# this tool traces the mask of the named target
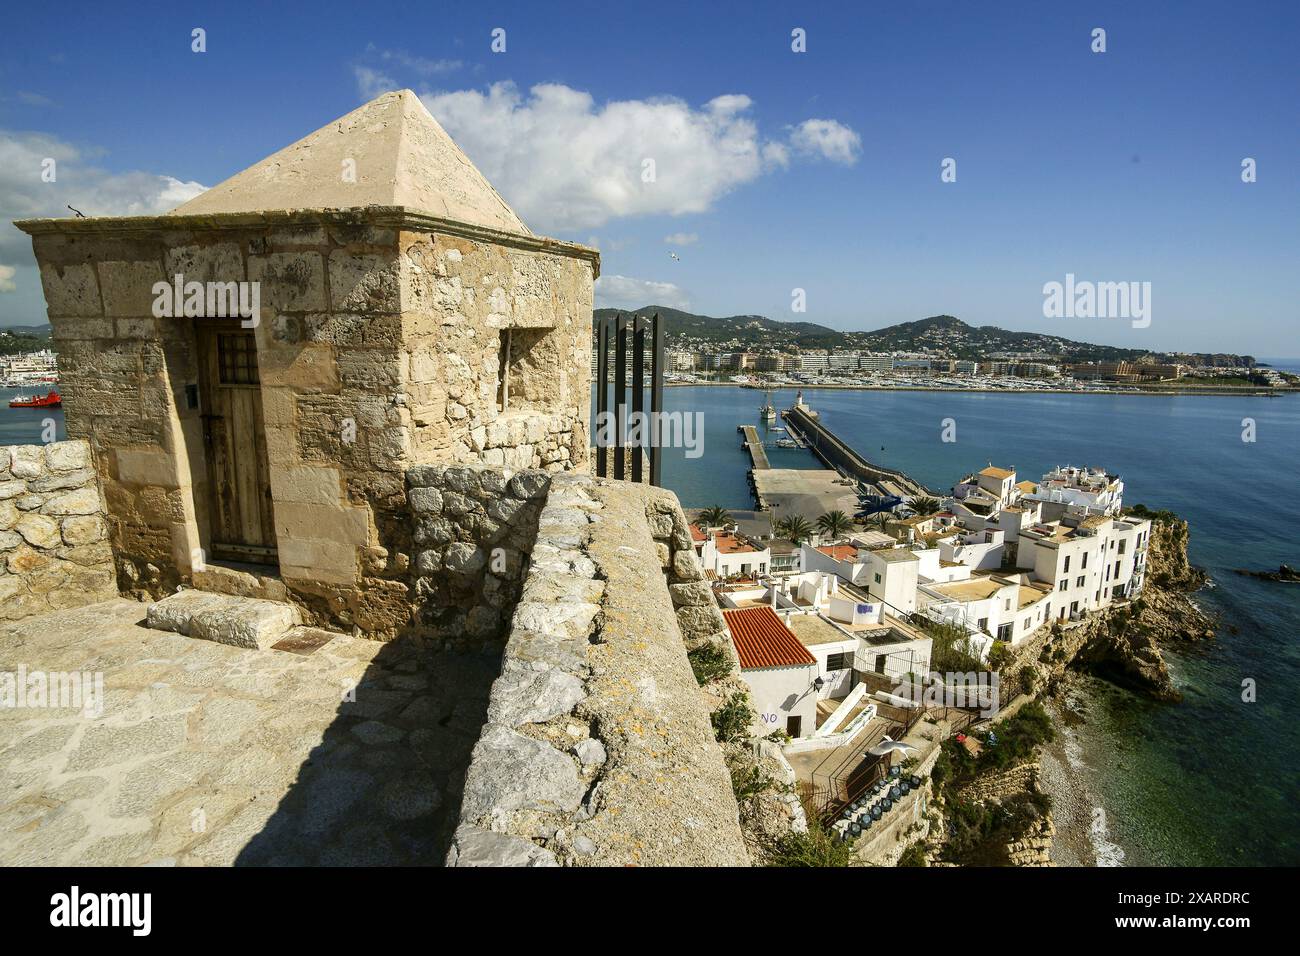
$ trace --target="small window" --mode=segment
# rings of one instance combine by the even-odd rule
[[[1082,555],[1082,563],[1081,565],[1082,569],[1086,569],[1088,565],[1088,553],[1084,552]]]
[[[252,334],[231,333],[217,335],[219,383],[225,385],[246,385],[259,383],[255,338]]]
[[[1085,576],[1079,576],[1076,580],[1076,587],[1084,587],[1086,580]]]
[[[846,670],[852,668],[853,654],[850,652],[829,654],[827,658],[826,671],[831,671]]]
[[[506,411],[509,406],[509,389],[511,338],[511,329],[505,329],[500,332],[500,339],[498,353],[498,389],[497,402],[499,411]]]

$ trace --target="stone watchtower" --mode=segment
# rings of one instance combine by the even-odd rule
[[[383,95],[162,216],[23,221],[17,226],[32,235],[58,356],[68,435],[90,440],[110,513],[111,536],[123,589],[160,595],[183,581],[217,589],[259,586],[365,629],[374,604],[395,601],[406,510],[404,472],[413,465],[474,463],[512,468],[583,469],[588,455],[592,297],[600,260],[595,250],[533,235],[409,90]],[[224,561],[243,568],[242,577],[215,573]]]

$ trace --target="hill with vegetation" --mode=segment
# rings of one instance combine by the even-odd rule
[[[665,334],[670,348],[690,350],[796,351],[818,349],[858,349],[876,352],[917,352],[962,359],[981,359],[997,353],[1039,354],[1066,362],[1147,362],[1180,361],[1184,363],[1227,366],[1254,365],[1254,357],[1224,353],[1164,353],[1083,342],[1045,333],[1007,330],[992,326],[974,327],[951,315],[935,316],[873,330],[844,332],[809,322],[784,322],[757,315],[711,317],[662,306],[646,306],[633,314],[648,316],[658,313],[666,323]],[[627,313],[623,310],[596,309],[596,319]]]

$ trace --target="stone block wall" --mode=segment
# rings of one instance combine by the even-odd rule
[[[591,325],[593,302],[593,266],[588,260],[443,233],[403,231],[400,237],[403,322],[410,363],[409,401],[414,423],[412,457],[417,463],[479,460],[488,465],[511,468],[575,469],[586,465],[589,426]],[[503,334],[510,332],[507,408],[500,408],[500,369]]]
[[[105,509],[87,443],[73,440],[42,445],[0,446],[0,621],[11,621],[42,612],[79,606],[118,597],[113,558],[107,539]]]
[[[411,571],[414,604],[413,621],[415,631],[436,639],[440,645],[465,648],[500,647],[504,644],[506,625],[519,594],[538,527],[538,517],[550,483],[550,474],[537,468],[517,472],[480,466],[416,466],[407,473],[409,503],[413,522],[413,545]]]
[[[747,865],[750,861],[725,759],[710,726],[708,701],[691,671],[652,521],[660,532],[677,524],[654,517],[676,502],[669,492],[569,473],[553,475],[521,597],[514,610],[500,676],[492,688],[487,721],[467,772],[460,822],[448,861],[451,865]]]

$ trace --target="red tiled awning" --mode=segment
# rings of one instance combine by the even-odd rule
[[[769,606],[724,611],[723,613],[737,651],[742,669],[755,669],[816,664],[816,660]]]

